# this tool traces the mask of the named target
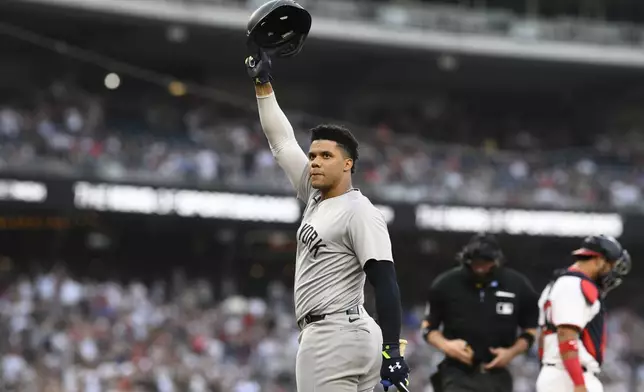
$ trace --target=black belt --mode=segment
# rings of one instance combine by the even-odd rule
[[[552,367],[556,367],[558,365],[551,363],[544,363],[544,366]],[[582,365],[581,367],[582,367],[583,372],[587,372],[589,370],[586,367]]]
[[[317,322],[325,319],[325,317],[330,314],[317,315],[307,314],[303,319],[303,321],[307,324],[309,324]],[[356,306],[342,313],[349,315],[355,315],[360,314],[360,306]]]
[[[455,369],[459,370],[468,374],[476,373],[485,374],[491,374],[504,373],[508,371],[506,368],[500,368],[484,369],[487,363],[481,362],[477,362],[472,365],[468,365],[456,360],[450,358],[446,358],[438,367],[439,371],[444,371],[450,369]]]

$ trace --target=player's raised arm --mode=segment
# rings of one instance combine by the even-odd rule
[[[261,125],[270,145],[271,150],[279,165],[285,172],[299,196],[303,196],[302,188],[306,185],[302,183],[307,181],[306,170],[308,163],[308,158],[296,140],[293,128],[277,101],[270,81],[271,61],[267,54],[260,52],[262,57],[258,60],[251,56],[246,59],[245,63],[249,76],[254,80]]]

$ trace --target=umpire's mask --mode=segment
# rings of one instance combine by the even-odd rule
[[[471,238],[469,242],[457,256],[457,260],[463,265],[477,283],[487,283],[494,279],[496,272],[501,265],[504,258],[503,253],[495,236],[491,234],[482,233],[484,234],[477,234]]]

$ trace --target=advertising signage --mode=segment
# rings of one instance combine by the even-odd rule
[[[18,203],[24,206],[40,205],[48,208],[109,213],[138,214],[144,216],[175,216],[179,218],[195,218],[244,222],[275,223],[295,225],[299,223],[304,205],[292,196],[284,196],[136,185],[101,182],[60,180],[48,181],[26,181],[10,179],[0,179],[0,204]],[[644,218],[638,215],[624,215],[617,213],[492,208],[418,204],[386,204],[373,202],[392,229],[469,233],[483,231],[521,235],[561,237],[582,237],[599,233],[619,237],[626,232],[634,232],[644,225]]]

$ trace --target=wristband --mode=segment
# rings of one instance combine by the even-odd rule
[[[535,339],[535,336],[532,334],[528,332],[524,332],[517,338],[526,340],[528,346],[528,350],[530,350],[530,349],[534,343]]]
[[[429,316],[424,320],[423,321],[421,325],[421,332],[423,339],[427,344],[428,342],[428,337],[431,332],[434,328],[432,328],[432,324],[429,320]]]
[[[585,384],[582,367],[580,363],[577,355],[578,351],[578,343],[576,339],[574,340],[569,340],[564,342],[560,342],[559,347],[560,352],[563,357],[567,353],[576,353],[573,357],[563,360],[563,364],[566,370],[570,376],[573,382],[574,386],[584,386]]]
[[[428,337],[431,331],[428,327],[422,329],[422,336],[424,341],[427,342],[428,342]]]
[[[269,73],[268,75],[259,75],[252,79],[254,80],[255,85],[260,86],[268,83],[272,81],[273,78],[272,77]]]
[[[400,344],[398,343],[394,343],[390,344],[387,343],[383,344],[383,349],[382,353],[384,358],[388,359],[392,358],[399,357],[401,356],[400,351]]]

